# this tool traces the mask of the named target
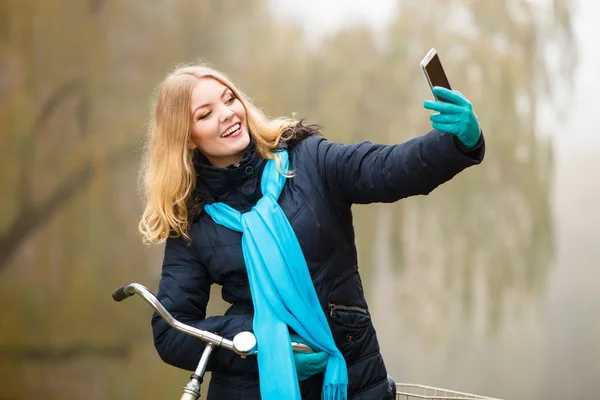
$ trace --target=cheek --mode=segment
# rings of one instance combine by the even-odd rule
[[[192,126],[191,135],[191,140],[196,146],[200,147],[214,136],[215,128],[210,125],[212,124],[206,123],[198,123]]]

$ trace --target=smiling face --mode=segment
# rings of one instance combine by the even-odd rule
[[[191,93],[191,130],[189,148],[197,149],[206,156],[211,165],[218,167],[225,167],[238,162],[242,159],[244,151],[250,143],[250,138],[247,123],[246,110],[241,102],[227,86],[212,78],[200,78]]]

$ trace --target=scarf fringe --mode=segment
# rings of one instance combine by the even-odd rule
[[[322,400],[347,400],[347,384],[328,384],[324,385],[322,393]]]

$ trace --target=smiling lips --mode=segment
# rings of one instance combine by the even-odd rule
[[[225,138],[233,136],[237,136],[241,130],[241,125],[240,123],[236,123],[228,128],[222,135],[221,133],[221,138]]]

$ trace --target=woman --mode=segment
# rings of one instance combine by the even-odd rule
[[[484,154],[484,144],[477,119],[469,102],[458,92],[434,87],[435,95],[447,101],[425,101],[424,107],[439,112],[431,116],[433,131],[400,145],[378,145],[367,142],[348,145],[330,142],[319,135],[318,127],[287,119],[267,119],[225,75],[202,64],[177,68],[158,87],[143,172],[147,204],[139,228],[147,242],[166,242],[162,273],[157,296],[174,317],[197,328],[216,333],[230,339],[243,330],[256,332],[260,355],[243,359],[224,349],[214,350],[207,368],[212,371],[208,399],[266,399],[275,398],[330,399],[390,399],[386,370],[368,310],[358,269],[351,208],[354,203],[392,202],[409,196],[428,193],[470,165],[480,164]],[[204,347],[201,341],[177,332],[155,315],[152,321],[156,349],[165,362],[183,369],[194,370]],[[211,284],[222,285],[222,298],[232,305],[223,316],[205,317]],[[310,355],[291,354],[289,339],[305,342],[316,351]]]

